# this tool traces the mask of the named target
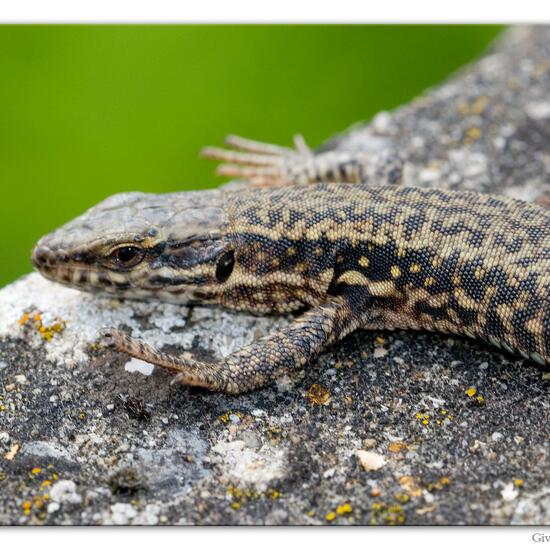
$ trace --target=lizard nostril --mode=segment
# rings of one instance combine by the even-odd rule
[[[52,251],[48,248],[43,246],[39,246],[34,249],[32,256],[32,261],[35,266],[40,267],[48,266],[53,264],[53,256]]]

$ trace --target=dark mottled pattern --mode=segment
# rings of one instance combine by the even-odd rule
[[[263,305],[270,302],[273,310],[283,309],[279,297],[284,293],[309,306],[322,302],[326,295],[354,294],[353,306],[360,309],[374,308],[384,311],[387,324],[394,327],[427,329],[472,336],[547,361],[550,343],[543,333],[549,321],[550,252],[549,225],[550,217],[546,209],[524,202],[469,193],[345,184],[319,184],[312,188],[301,188],[243,192],[229,197],[230,237],[238,242],[238,257],[245,269],[261,278],[276,271],[282,273],[276,283],[259,287]],[[243,287],[230,293],[230,301],[237,302]],[[255,299],[251,290],[245,304],[248,309]],[[296,276],[298,272],[304,276],[307,286]]]

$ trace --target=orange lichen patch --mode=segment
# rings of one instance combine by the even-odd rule
[[[399,441],[393,441],[395,442],[391,442],[388,446],[389,451],[393,453],[398,453],[404,451],[408,449],[408,445],[406,443]]]
[[[404,488],[411,497],[418,497],[422,495],[422,490],[420,486],[420,483],[418,479],[412,476],[402,476],[399,480],[400,485]]]
[[[32,504],[30,501],[26,500],[24,501],[23,501],[21,506],[22,506],[24,516],[25,515],[30,515],[32,506]]]
[[[30,315],[28,313],[24,313],[18,321],[18,323],[21,327],[22,326],[27,323],[30,319]]]
[[[26,311],[18,321],[20,326],[24,326],[32,320],[34,327],[41,336],[41,337],[47,341],[51,341],[56,334],[62,332],[66,326],[66,322],[63,320],[58,318],[50,325],[46,325],[43,323],[42,312],[37,312],[31,313]]]
[[[319,384],[315,383],[309,389],[306,394],[307,399],[313,404],[318,405],[324,405],[329,402],[331,397],[328,389],[324,387]]]

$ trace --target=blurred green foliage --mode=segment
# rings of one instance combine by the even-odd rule
[[[392,109],[443,79],[452,71],[479,55],[502,28],[491,26],[254,26],[0,26],[0,233],[0,287],[30,269],[29,252],[36,239],[112,193],[129,190],[161,192],[215,186],[220,182],[213,176],[213,165],[197,157],[201,146],[220,144],[227,133],[290,145],[291,136],[299,131],[313,147],[356,121],[367,120],[381,109]]]

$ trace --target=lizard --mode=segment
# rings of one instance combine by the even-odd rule
[[[177,373],[172,381],[232,394],[253,390],[313,361],[322,351],[356,330],[426,330],[475,338],[544,365],[550,364],[550,210],[536,204],[469,191],[400,187],[402,165],[398,154],[390,152],[376,156],[359,150],[311,151],[300,137],[292,149],[231,136],[226,140],[231,149],[207,148],[203,156],[226,162],[217,169],[221,174],[244,179],[248,183],[208,190],[155,194],[133,192],[113,195],[39,241],[32,252],[32,264],[48,279],[85,291],[110,293],[120,298],[217,305],[258,314],[296,314],[288,327],[261,338],[218,361],[204,361],[189,353],[168,354],[113,327],[102,330],[99,340],[114,349]]]

